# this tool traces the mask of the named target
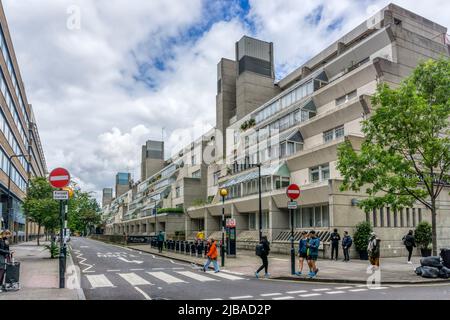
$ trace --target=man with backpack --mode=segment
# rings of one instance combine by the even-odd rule
[[[256,278],[259,278],[259,272],[263,269],[265,269],[265,278],[267,278],[271,275],[268,272],[268,260],[267,256],[269,255],[270,249],[270,244],[268,241],[266,236],[262,236],[261,241],[256,247],[256,255],[258,255],[262,260],[262,264],[255,273]]]
[[[412,264],[411,259],[413,248],[416,247],[415,240],[415,238],[413,234],[413,230],[409,230],[408,234],[403,237],[402,240],[408,252],[408,259],[407,263],[410,264]]]
[[[340,236],[338,232],[338,229],[334,229],[334,232],[330,234],[331,246],[331,260],[335,259],[337,262],[338,258],[338,254],[339,242],[341,240]],[[335,254],[335,258],[333,258],[334,256],[334,252]]]
[[[381,240],[378,238],[374,232],[372,232],[370,236],[369,243],[367,249],[371,266],[372,271],[379,269],[380,249],[380,244]]]
[[[349,251],[353,241],[352,240],[351,236],[348,233],[348,231],[344,231],[344,236],[342,240],[342,244],[344,256],[344,262],[348,262],[350,258],[349,257]]]

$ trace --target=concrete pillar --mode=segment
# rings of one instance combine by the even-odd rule
[[[288,212],[283,212],[277,207],[275,202],[272,197],[270,197],[269,204],[269,221],[270,229],[268,237],[270,237],[269,241],[273,241],[277,237],[280,232],[285,230],[289,230],[289,216]]]
[[[238,234],[243,231],[248,230],[248,216],[244,214],[239,213],[239,212],[235,206],[236,205],[232,205],[231,208],[231,217],[235,219],[236,221],[236,234]]]
[[[339,55],[345,51],[345,44],[342,42],[338,42],[337,45],[337,54]]]
[[[193,230],[192,221],[192,220],[187,213],[185,216],[185,234],[187,239],[191,237],[191,234],[196,230]]]
[[[218,219],[210,214],[208,210],[206,208],[205,215],[205,236],[209,236],[212,232],[219,231],[221,230],[220,223]]]

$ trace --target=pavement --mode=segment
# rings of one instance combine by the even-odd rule
[[[77,282],[72,280],[76,276],[75,269],[72,259],[68,257],[67,262],[66,285],[66,289],[59,289],[59,263],[58,259],[50,259],[50,252],[43,247],[50,242],[40,241],[40,247],[35,240],[31,242],[26,242],[11,246],[10,250],[15,251],[14,256],[15,260],[20,262],[20,290],[16,291],[0,292],[0,300],[83,300],[84,296],[83,291],[78,287],[71,285],[71,282]]]
[[[290,256],[281,254],[269,254],[269,271],[272,279],[285,280],[320,282],[347,283],[356,283],[363,284],[376,281],[382,284],[415,284],[438,283],[450,283],[450,279],[432,279],[420,277],[415,274],[416,267],[420,266],[420,257],[412,257],[412,264],[406,264],[406,258],[401,257],[380,259],[380,273],[368,272],[369,261],[353,260],[349,262],[320,259],[316,262],[320,272],[312,280],[307,277],[309,270],[305,260],[303,270],[303,276],[291,275],[291,265]],[[240,250],[234,258],[226,258],[225,266],[228,270],[241,273],[247,276],[254,277],[254,273],[261,264],[261,259],[252,251]],[[206,258],[165,251],[160,254],[156,248],[151,248],[149,244],[143,245],[128,245],[129,248],[136,250],[200,265],[204,264]],[[299,271],[298,259],[296,256],[296,271]]]
[[[234,262],[228,258],[226,267],[218,273],[211,271],[203,272],[195,262],[178,260],[174,258],[161,256],[144,250],[149,245],[138,247],[140,251],[123,246],[98,241],[86,238],[73,237],[70,243],[75,265],[80,271],[79,284],[87,300],[347,300],[386,300],[411,299],[450,300],[450,283],[381,285],[351,284],[295,281],[275,279],[257,279],[251,274],[235,271],[240,262],[239,255]],[[281,261],[276,254],[271,259],[272,266],[277,263],[286,264],[286,256]],[[254,270],[254,265],[249,265],[250,270]]]

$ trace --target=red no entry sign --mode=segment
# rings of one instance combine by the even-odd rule
[[[296,184],[292,184],[288,186],[286,193],[288,197],[292,200],[299,198],[300,194],[300,189],[298,185]]]
[[[49,177],[49,181],[52,186],[56,188],[63,188],[67,186],[70,182],[70,175],[68,171],[66,169],[62,168],[56,168],[50,173]]]

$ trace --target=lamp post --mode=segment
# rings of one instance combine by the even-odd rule
[[[262,237],[262,201],[261,182],[261,163],[259,163],[257,164],[258,170],[258,195],[259,213],[259,240],[261,243]]]
[[[227,189],[223,188],[220,190],[220,194],[222,197],[222,234],[221,253],[221,266],[224,267],[225,263],[225,255],[224,244],[225,220],[225,207],[224,209],[225,198],[228,194],[228,193]]]
[[[8,176],[8,191],[7,212],[7,218],[5,222],[6,227],[10,229],[10,223],[9,219],[11,214],[12,206],[12,198],[10,189],[11,181],[11,174],[12,162],[12,158],[16,158],[23,157],[26,159],[26,155],[21,154],[17,155],[16,156],[15,154],[8,157],[9,161]],[[12,230],[13,234],[13,242],[15,243],[17,239],[17,235],[14,235],[15,230],[14,225],[14,220],[13,222],[13,226]]]

